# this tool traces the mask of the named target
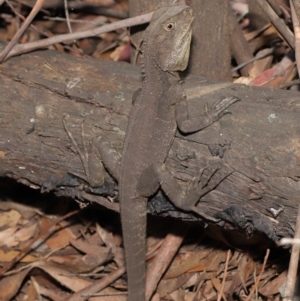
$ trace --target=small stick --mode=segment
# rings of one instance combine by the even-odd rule
[[[32,10],[24,22],[21,27],[17,32],[12,39],[1,53],[0,56],[0,62],[1,62],[6,58],[8,54],[16,44],[19,39],[37,14],[39,12],[43,5],[45,1],[46,0],[37,0],[37,1]]]
[[[272,8],[267,2],[266,0],[256,0],[257,2],[268,17],[277,30],[278,31],[289,46],[290,48],[294,50],[295,49],[294,36],[290,29],[286,26],[283,20],[279,18]]]
[[[265,269],[265,268],[267,261],[268,258],[270,253],[270,249],[267,249],[263,264],[261,271],[255,282],[255,283],[252,288],[250,292],[245,301],[247,301],[251,300],[252,297],[256,289],[257,289],[262,276]]]
[[[292,249],[288,271],[286,284],[283,296],[283,301],[291,300],[293,299],[297,274],[299,255],[300,244],[293,244]],[[298,213],[294,238],[299,240],[300,236],[300,206],[298,206]]]
[[[225,286],[225,283],[227,275],[228,269],[228,264],[231,256],[231,252],[229,249],[227,252],[226,262],[225,265],[223,278],[222,283],[221,289],[219,293],[218,292],[218,296],[217,301],[221,301],[221,300]]]
[[[298,19],[299,21],[300,17],[300,4],[299,0],[291,0],[291,1],[293,4],[293,8]],[[291,8],[291,5],[290,6]]]
[[[5,57],[6,59],[14,56],[32,51],[37,49],[44,48],[57,43],[60,43],[72,40],[80,39],[95,36],[112,31],[123,28],[142,24],[150,22],[151,18],[152,18],[153,12],[151,12],[146,14],[131,18],[130,18],[99,27],[85,31],[59,35],[45,39],[29,43],[16,45],[9,54]],[[1,58],[2,53],[1,52],[0,57]],[[0,62],[4,61],[2,60],[0,59]]]
[[[275,47],[270,48],[264,50],[264,51],[252,58],[231,69],[231,72],[237,71],[238,70],[255,61],[263,58],[267,56],[268,56],[274,52]]]
[[[162,246],[160,248],[158,253],[152,261],[149,267],[148,267],[146,287],[146,300],[150,300],[153,293],[154,293],[161,278],[164,273],[169,266],[181,245],[183,240],[184,240],[186,229],[183,229],[181,235],[175,235],[171,233],[167,235],[163,242]]]
[[[3,0],[7,2],[6,3],[14,13],[17,17],[23,21],[27,20],[26,19],[22,14],[20,14],[8,0]],[[30,24],[30,28],[31,26],[35,31],[44,36],[49,37],[50,35],[48,33],[44,32],[34,25],[32,24]],[[48,19],[50,19],[49,17]]]
[[[89,297],[95,293],[97,293],[107,286],[112,283],[120,277],[126,272],[126,270],[125,266],[121,266],[120,268],[112,272],[108,275],[96,281],[92,284],[78,291],[71,296],[67,298],[66,298],[62,301],[84,301],[91,298]]]
[[[66,16],[67,24],[70,34],[71,33],[73,32],[71,26],[69,15],[68,6],[67,0],[64,0],[65,16]]]

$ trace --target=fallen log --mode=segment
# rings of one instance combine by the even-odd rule
[[[74,197],[83,205],[88,201],[96,202],[110,209],[118,211],[118,202],[111,202],[110,199],[117,199],[117,185],[110,175],[106,173],[104,185],[99,190],[89,187],[81,159],[71,142],[63,125],[64,116],[69,129],[81,149],[86,145],[90,145],[93,138],[100,136],[105,137],[114,148],[121,153],[133,93],[141,84],[140,68],[124,63],[118,63],[76,58],[53,51],[39,51],[11,59],[0,65],[1,92],[0,129],[0,176],[12,178],[26,185],[43,192],[54,190],[57,194]],[[282,236],[292,236],[297,213],[298,199],[300,189],[300,125],[298,121],[300,110],[300,100],[299,93],[295,92],[248,87],[236,84],[210,81],[200,77],[190,75],[185,78],[184,87],[188,98],[190,117],[203,115],[207,103],[209,107],[222,96],[237,96],[242,100],[230,107],[231,114],[226,114],[222,119],[200,132],[185,136],[178,132],[168,157],[166,163],[180,184],[186,187],[202,168],[213,167],[217,170],[213,177],[224,177],[225,173],[229,174],[216,188],[201,198],[198,204],[205,214],[220,219],[217,224],[225,228],[236,229],[251,236],[255,232],[263,233],[275,242]],[[149,203],[149,212],[158,215],[169,215],[188,220],[201,220],[200,216],[186,212],[179,212],[160,192]]]

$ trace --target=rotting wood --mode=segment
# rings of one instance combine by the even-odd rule
[[[0,176],[12,177],[30,187],[44,191],[56,190],[59,194],[95,201],[113,210],[118,210],[118,202],[112,203],[102,196],[93,195],[84,190],[88,185],[75,175],[84,175],[83,167],[78,155],[74,150],[63,127],[62,119],[64,114],[68,114],[68,126],[81,147],[81,125],[83,121],[84,135],[85,141],[90,142],[90,138],[103,135],[117,150],[121,151],[133,92],[140,86],[141,76],[138,68],[125,63],[115,63],[76,58],[53,51],[41,51],[11,59],[0,66],[1,87],[0,136]],[[213,191],[204,196],[199,203],[205,213],[221,217],[223,221],[220,225],[245,231],[250,235],[255,232],[261,232],[275,241],[282,236],[291,236],[296,219],[299,191],[300,163],[300,125],[298,121],[300,110],[300,98],[298,93],[286,91],[247,87],[242,85],[209,81],[197,76],[187,76],[184,87],[188,96],[190,114],[196,116],[203,114],[206,102],[209,106],[222,96],[236,96],[242,99],[230,108],[231,114],[227,114],[219,121],[200,132],[185,137],[178,133],[169,154],[167,164],[182,184],[187,183],[204,167],[211,163],[221,167],[229,166],[235,171]],[[166,202],[158,202],[164,198],[160,195],[149,203],[149,210],[161,215],[170,215],[185,219],[196,220],[197,216],[187,213],[180,213]],[[107,187],[110,192],[114,187],[113,180],[107,175]]]

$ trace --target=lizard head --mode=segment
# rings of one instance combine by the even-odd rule
[[[152,20],[145,33],[145,40],[147,51],[145,54],[150,56],[151,61],[155,63],[161,70],[172,73],[178,71],[182,71],[186,69],[188,63],[192,33],[192,24],[194,19],[193,15],[193,11],[191,7],[185,5],[176,6],[159,8],[154,14]]]

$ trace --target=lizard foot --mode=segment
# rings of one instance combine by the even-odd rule
[[[204,167],[206,168],[201,169],[199,175],[195,177],[194,177],[186,191],[186,201],[184,205],[185,208],[186,206],[186,210],[190,210],[194,211],[193,207],[194,208],[202,196],[203,196],[216,187],[220,182],[213,179],[212,178],[220,169],[220,167],[216,167],[212,168]]]
[[[84,136],[83,121],[81,127],[81,139],[82,137],[83,151],[77,143],[68,127],[67,122],[68,115],[64,114],[62,121],[66,132],[69,138],[80,157],[85,172],[85,176],[74,174],[79,177],[86,181],[90,186],[95,187],[101,187],[104,183],[104,167],[99,157],[99,153],[95,147],[94,143],[90,143],[89,150],[85,142]]]
[[[236,102],[240,100],[239,98],[232,96],[228,96],[230,97],[223,97],[214,103],[210,110],[209,110],[205,113],[206,117],[210,119],[211,122],[217,121],[218,120],[223,116],[226,114],[231,113],[225,109],[227,109],[227,108]]]
[[[199,175],[194,178],[187,189],[184,189],[172,175],[168,169],[166,168],[165,164],[159,165],[155,164],[154,168],[158,176],[159,181],[162,189],[168,197],[173,204],[177,207],[185,211],[192,211],[196,213],[204,218],[215,222],[217,220],[207,215],[199,209],[196,205],[199,202],[200,198],[215,188],[218,184],[224,180],[225,176],[218,176],[218,172],[221,168],[219,166],[213,167],[206,167],[200,170]]]

